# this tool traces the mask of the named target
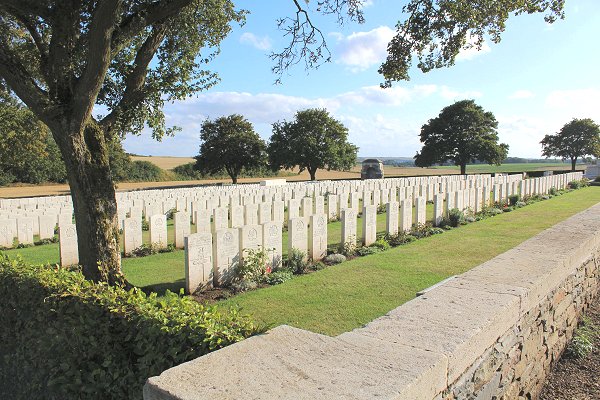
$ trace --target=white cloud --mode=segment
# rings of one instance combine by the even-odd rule
[[[272,44],[270,39],[268,36],[264,36],[260,37],[252,33],[248,32],[244,32],[240,37],[239,41],[243,44],[250,45],[257,49],[265,51],[270,49]]]
[[[584,89],[558,90],[552,91],[548,94],[545,100],[545,106],[550,109],[553,115],[559,115],[565,120],[564,124],[573,118],[591,118],[600,123],[600,88],[586,88]]]
[[[333,34],[338,40],[336,60],[337,62],[347,66],[353,72],[359,72],[381,63],[385,60],[387,53],[387,45],[394,35],[394,30],[386,26],[381,26],[370,31],[364,32],[356,32],[345,37],[339,34]]]
[[[507,97],[512,100],[514,100],[527,99],[535,97],[534,93],[528,90],[517,90]]]
[[[474,90],[460,91],[452,89],[444,85],[440,87],[440,96],[447,100],[453,101],[457,101],[465,99],[474,99],[482,97],[484,95],[480,92]]]

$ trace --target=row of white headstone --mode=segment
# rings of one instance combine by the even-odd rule
[[[398,223],[396,214],[400,213],[399,228],[407,231],[412,224],[412,203],[416,209],[416,223],[425,223],[425,200],[434,200],[434,224],[438,224],[446,211],[452,208],[470,208],[476,212],[484,205],[490,205],[489,186],[498,179],[487,176],[475,176],[470,179],[448,179],[447,177],[417,181],[417,186],[406,186],[410,179],[379,180],[375,185],[357,185],[353,181],[351,186],[373,189],[350,193],[343,191],[338,194],[319,195],[319,190],[313,190],[314,197],[296,198],[300,195],[297,187],[289,191],[273,191],[282,195],[291,194],[287,201],[276,200],[276,196],[259,196],[263,200],[268,197],[273,201],[256,204],[257,195],[243,198],[244,206],[235,203],[235,196],[219,196],[219,205],[228,203],[230,207],[200,208],[194,211],[194,202],[174,200],[184,211],[188,206],[191,212],[183,211],[175,213],[175,247],[183,247],[185,237],[190,234],[190,215],[198,233],[215,233],[219,230],[260,225],[272,222],[284,225],[284,204],[287,203],[288,213],[287,223],[295,219],[302,219],[305,225],[313,215],[326,215],[326,220],[342,216],[343,221],[352,221],[349,215],[358,213],[360,200],[366,216],[362,223],[369,222],[371,214],[370,206],[376,211],[379,204],[386,204],[388,214],[386,224],[388,233],[393,233]],[[43,202],[37,203],[35,209],[32,202],[22,203],[23,208],[11,209],[18,217],[0,220],[0,246],[11,247],[16,236],[20,243],[32,243],[34,233],[43,238],[52,238],[56,224],[61,228],[61,264],[77,263],[77,240],[71,214],[66,212],[65,202],[61,200],[62,206],[47,201]],[[123,219],[124,241],[125,252],[128,253],[142,244],[141,224],[142,214],[150,221],[150,241],[164,247],[167,241],[166,218],[164,214],[148,214],[154,209],[147,202],[144,207],[132,206]],[[581,173],[573,173],[524,180],[503,178],[492,186],[492,200],[497,201],[505,199],[512,194],[526,195],[547,193],[551,187],[564,188],[570,180],[581,179]],[[342,244],[352,235],[352,222],[342,223]],[[368,244],[372,241],[368,229],[363,229],[362,242]],[[343,188],[348,186],[347,182],[333,182],[335,188]],[[331,190],[331,181],[321,186]],[[37,218],[26,215],[40,213]],[[303,184],[308,187],[316,184]],[[44,204],[52,207],[39,207]],[[444,194],[442,187],[448,190]]]

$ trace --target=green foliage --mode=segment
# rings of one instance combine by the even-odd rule
[[[574,180],[568,183],[568,186],[569,188],[574,190],[589,186],[589,180],[585,178],[584,178],[580,180]]]
[[[466,165],[477,160],[484,161],[490,164],[500,165],[502,160],[506,158],[508,151],[508,144],[498,144],[498,137],[497,130],[498,124],[493,114],[486,111],[472,100],[462,100],[444,108],[436,118],[431,119],[421,128],[420,139],[423,144],[422,150],[415,155],[415,166],[426,167],[438,163],[443,163],[449,160],[461,168],[461,174],[466,173]]]
[[[147,244],[145,243],[132,250],[131,254],[126,254],[126,256],[133,257],[145,257],[151,255],[162,253],[166,253],[175,251],[175,245],[171,243],[164,247],[160,246],[155,243]]]
[[[315,271],[319,271],[324,269],[328,266],[323,262],[321,261],[317,261],[310,264],[309,269]]]
[[[383,250],[379,247],[375,246],[361,246],[363,247],[358,247],[356,250],[356,255],[361,256],[365,256],[375,254],[380,252]]]
[[[508,197],[508,202],[510,206],[515,206],[520,199],[520,196],[517,194],[513,194]]]
[[[348,170],[355,165],[358,148],[347,141],[348,135],[348,130],[342,123],[330,116],[326,109],[309,109],[296,112],[294,122],[278,122],[273,124],[273,132],[267,150],[270,164],[274,171],[281,168],[288,169],[298,166],[301,172],[307,169],[312,180],[316,180],[316,173],[317,169],[338,170]]]
[[[202,141],[199,154],[196,158],[196,169],[203,173],[217,173],[225,169],[235,184],[243,169],[259,168],[266,166],[266,145],[253,128],[252,124],[240,115],[234,114],[227,117],[222,117],[212,121],[207,119],[202,125],[200,137]]]
[[[288,253],[287,257],[286,268],[294,274],[305,274],[308,270],[309,264],[307,260],[306,253],[296,248],[292,248],[290,252]]]
[[[350,257],[355,255],[356,249],[357,248],[356,243],[350,242],[346,242],[341,245],[340,244],[339,252],[346,257]]]
[[[127,166],[126,171],[126,181],[138,182],[159,181],[163,180],[164,172],[161,168],[152,163],[148,161],[143,161],[137,160],[132,162]]]
[[[281,271],[276,271],[265,275],[261,277],[261,282],[271,285],[275,285],[280,284],[293,278],[292,272],[287,270],[279,270]]]
[[[0,102],[0,157],[0,173],[2,177],[0,185],[15,182],[32,183],[36,184],[49,181],[54,182],[66,182],[66,171],[58,148],[48,129],[27,107],[10,97],[1,97]]]
[[[386,239],[391,246],[394,247],[405,244],[413,242],[418,239],[414,236],[406,232],[400,232],[394,235],[387,235],[387,239]]]
[[[370,245],[370,247],[375,247],[382,251],[388,250],[391,247],[389,243],[385,238],[381,237],[382,238],[378,238],[375,242]]]
[[[239,280],[246,280],[256,282],[260,282],[264,275],[270,273],[267,269],[268,252],[262,247],[259,249],[243,249],[243,262],[238,263],[236,273],[236,278]]]
[[[567,347],[567,351],[576,358],[584,358],[595,350],[594,342],[600,338],[600,326],[596,326],[589,317],[584,317],[582,320],[582,325],[577,329],[571,342]]]
[[[346,256],[342,255],[344,254],[333,253],[326,256],[323,261],[327,263],[332,265],[341,263],[346,261]]]
[[[485,2],[474,3],[470,0],[443,1],[425,0],[409,0],[402,9],[407,18],[398,23],[396,33],[386,48],[388,52],[387,58],[378,71],[385,79],[383,86],[390,86],[393,81],[409,80],[409,73],[414,57],[418,58],[417,67],[424,73],[436,68],[449,67],[455,64],[456,58],[463,49],[481,49],[485,40],[490,40],[494,43],[499,43],[509,16],[525,13],[546,13],[544,20],[548,23],[564,17],[564,2],[552,0],[505,0],[500,4]]]
[[[454,208],[448,211],[448,217],[449,222],[452,227],[456,227],[465,222],[465,217],[463,211],[460,210],[456,208]]]
[[[86,281],[81,273],[48,265],[26,265],[22,260],[11,260],[0,254],[0,378],[0,391],[4,398],[25,399],[142,399],[142,385],[148,377],[159,374],[166,369],[243,339],[257,332],[257,327],[234,309],[224,313],[214,306],[204,306],[187,297],[181,297],[170,292],[160,298],[153,294],[148,296],[138,289],[127,291],[120,287]]]
[[[556,156],[570,160],[572,164],[572,169],[574,172],[577,159],[586,155],[600,157],[600,126],[591,119],[574,119],[563,126],[559,132],[554,135],[546,135],[540,143],[542,144],[542,155],[547,157]]]
[[[178,179],[183,180],[200,180],[205,177],[202,173],[195,168],[196,163],[195,162],[191,163],[188,163],[174,167],[172,170],[177,176]]]

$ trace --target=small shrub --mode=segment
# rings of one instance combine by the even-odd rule
[[[287,270],[283,270],[274,272],[265,275],[261,278],[261,282],[271,285],[275,285],[280,284],[293,278],[292,272]]]
[[[308,270],[309,264],[306,258],[306,253],[293,247],[288,255],[287,264],[287,269],[289,270],[294,274],[305,274]]]
[[[567,349],[570,354],[577,358],[584,358],[592,352],[595,348],[594,343],[597,338],[600,337],[600,327],[596,326],[588,317],[584,317],[582,321],[582,325],[578,328],[572,340]]]
[[[465,222],[470,223],[472,223],[476,221],[476,217],[472,216],[469,216],[465,217]]]
[[[265,274],[269,273],[267,266],[267,252],[262,248],[258,249],[243,249],[243,262],[237,264],[236,278],[241,281],[246,280],[255,282],[259,282]]]
[[[151,255],[159,253],[158,252],[158,247],[154,244],[145,244],[145,243],[131,251],[131,257],[143,257]]]
[[[388,250],[391,247],[388,241],[384,238],[380,238],[370,245],[370,247],[375,247],[382,251]]]
[[[244,279],[236,281],[232,283],[230,287],[234,292],[239,293],[248,291],[256,289],[258,286],[257,282],[245,279]]]
[[[456,208],[454,208],[448,211],[448,217],[447,217],[452,227],[456,227],[463,223],[465,218],[464,215],[463,211],[460,210]]]
[[[357,247],[355,243],[351,242],[346,242],[339,248],[340,253],[346,257],[350,257],[355,255]]]
[[[317,271],[322,270],[326,268],[326,265],[321,261],[316,261],[318,262],[311,263],[309,267],[311,269],[309,270]]]
[[[508,204],[511,206],[515,206],[517,202],[518,202],[520,198],[519,195],[515,194],[508,196]]]
[[[356,253],[359,256],[364,256],[374,254],[381,252],[380,248],[376,247],[366,246],[361,247],[357,248]]]
[[[553,196],[559,195],[559,191],[554,187],[552,187],[550,188],[548,193]]]
[[[515,206],[518,208],[521,208],[527,205],[527,203],[522,201],[518,201]]]
[[[35,245],[32,243],[20,243],[15,247],[18,249],[33,247]]]
[[[149,223],[146,219],[142,217],[141,225],[142,231],[149,231]]]
[[[168,243],[166,247],[162,247],[158,248],[158,253],[167,253],[175,251],[175,244],[171,243]]]
[[[377,214],[382,214],[387,212],[387,209],[386,204],[379,204],[377,208]]]
[[[34,242],[35,246],[45,245],[49,244],[58,243],[59,241],[58,237],[56,236],[55,236],[51,238],[42,239],[38,241]]]
[[[336,253],[328,255],[324,258],[324,262],[325,262],[332,265],[338,264],[346,261],[346,257],[342,254]]]
[[[404,232],[399,232],[398,234],[394,235],[388,235],[386,239],[390,245],[394,247],[415,241],[417,238],[411,234]]]

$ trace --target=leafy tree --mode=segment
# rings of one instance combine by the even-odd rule
[[[79,257],[85,276],[97,280],[103,279],[98,264],[108,271],[108,280],[121,281],[119,234],[114,184],[109,162],[109,142],[127,132],[139,133],[146,123],[157,138],[174,131],[165,127],[162,107],[165,100],[174,101],[215,84],[217,75],[201,67],[216,55],[221,41],[230,31],[230,22],[243,20],[244,13],[235,10],[231,0],[129,0],[78,1],[28,0],[8,0],[0,3],[0,76],[5,85],[20,98],[51,131],[63,157],[71,190],[77,226]],[[92,113],[94,105],[102,105],[107,111],[105,115],[96,118]]]
[[[262,167],[266,165],[266,144],[254,130],[252,124],[240,115],[235,114],[219,118],[213,121],[207,119],[201,126],[201,141],[200,152],[196,159],[196,168],[202,173],[214,174],[225,169],[235,185],[242,170]]]
[[[269,156],[269,162],[273,169],[283,168],[288,169],[299,166],[301,172],[305,170],[309,172],[311,180],[315,180],[317,169],[338,170],[348,170],[355,165],[358,148],[347,141],[348,130],[342,123],[331,117],[325,109],[307,109],[296,113],[294,122],[278,122],[273,124],[273,131],[267,151]]]
[[[570,159],[573,172],[575,170],[577,159],[586,155],[600,157],[600,127],[591,119],[586,119],[575,119],[564,125],[558,133],[554,135],[546,135],[541,142],[543,149],[542,154],[546,157],[557,156],[563,159]]]
[[[39,183],[47,181],[62,182],[66,181],[66,171],[58,148],[46,126],[38,120],[33,113],[15,99],[8,96],[1,96],[0,101],[0,170],[4,176],[10,177],[5,183],[15,182],[34,183]]]
[[[498,124],[493,114],[485,111],[472,100],[462,100],[444,108],[436,118],[431,119],[421,128],[420,139],[423,144],[422,150],[414,156],[416,166],[424,167],[450,160],[456,165],[461,167],[461,174],[465,174],[467,164],[476,160],[484,161],[490,164],[500,165],[507,155],[509,146],[505,144],[498,144],[498,136],[496,131]]]
[[[165,102],[181,99],[216,83],[218,76],[202,67],[218,53],[220,43],[230,31],[230,23],[243,21],[246,12],[235,10],[231,0],[109,0],[97,1],[3,0],[0,4],[0,87],[6,87],[25,103],[50,130],[64,160],[77,222],[79,257],[85,277],[98,280],[102,279],[98,264],[107,270],[109,282],[121,280],[118,227],[114,184],[110,168],[107,142],[128,132],[139,133],[146,123],[157,139],[176,130],[166,127],[162,107]],[[420,67],[451,65],[468,35],[479,37],[488,33],[496,42],[510,13],[548,12],[547,20],[562,16],[563,0],[502,0],[500,4],[487,0],[453,0],[442,2],[435,0],[410,0],[405,8],[407,20],[398,25],[397,35],[390,44],[390,55],[381,70],[387,83],[399,79],[407,79],[413,50],[426,55]],[[280,52],[271,55],[275,62],[274,73],[282,74],[289,66],[304,60],[309,68],[329,59],[323,33],[312,23],[309,11],[298,0],[291,0],[297,9],[290,16],[279,19],[278,23],[290,44]],[[316,8],[322,14],[332,14],[341,24],[346,18],[363,23],[363,0],[322,0]],[[93,117],[94,105],[102,105],[107,115]]]

